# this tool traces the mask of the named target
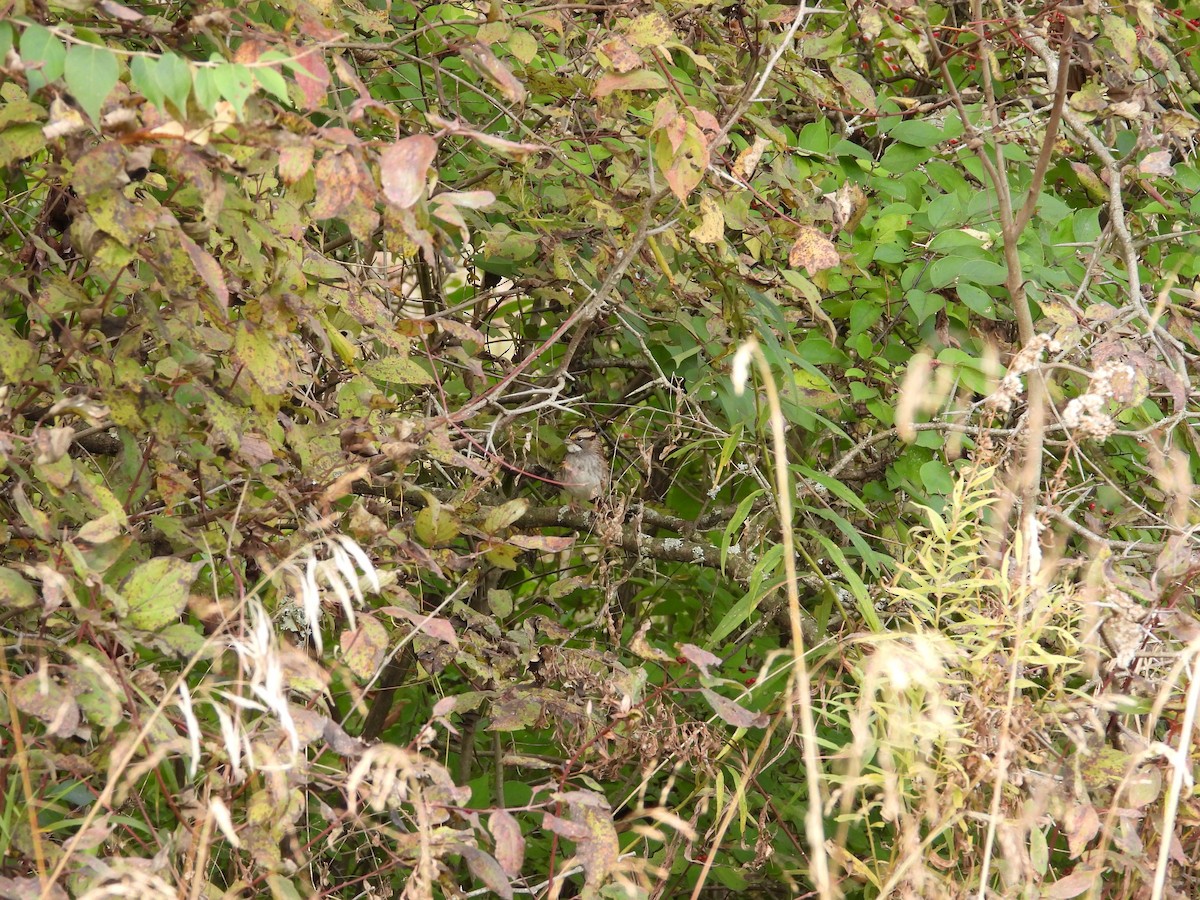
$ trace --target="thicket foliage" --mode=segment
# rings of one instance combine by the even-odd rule
[[[5,185],[0,328],[0,723],[0,896],[462,896],[461,891],[582,897],[779,896],[1197,896],[1200,810],[1193,784],[1196,628],[1192,608],[1197,329],[1200,74],[1193,63],[1200,6],[832,2],[827,4],[317,3],[183,5],[53,2],[15,5],[0,26],[0,157]],[[601,434],[612,487],[593,503],[566,503],[556,473],[567,435],[582,424]],[[731,371],[747,339],[766,364],[739,395]],[[772,428],[783,428],[794,524],[779,489]]]

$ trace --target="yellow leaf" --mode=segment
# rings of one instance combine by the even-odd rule
[[[721,209],[714,198],[709,195],[703,195],[700,200],[700,206],[701,222],[688,235],[698,243],[706,244],[717,243],[723,239],[724,231],[724,217]]]

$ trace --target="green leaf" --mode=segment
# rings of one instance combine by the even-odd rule
[[[945,298],[939,294],[928,293],[920,290],[911,290],[904,296],[913,312],[918,325],[924,322],[945,307]]]
[[[1004,283],[1007,277],[1006,267],[991,260],[954,256],[949,256],[936,261],[930,266],[929,273],[930,282],[934,288],[944,287],[957,281],[983,285],[999,285]]]
[[[759,489],[753,491],[741,501],[724,529],[720,546],[720,559],[722,572],[724,571],[727,558],[731,549],[733,533],[744,523],[755,501],[764,493]],[[750,548],[740,548],[741,553]]]
[[[213,76],[215,85],[221,96],[232,104],[239,118],[243,116],[245,101],[253,94],[254,84],[254,79],[247,67],[239,64],[224,63],[216,68]]]
[[[960,349],[954,348],[946,348],[938,353],[938,359],[941,364],[953,366],[957,378],[961,379],[963,383],[973,391],[980,394],[989,394],[992,389],[991,379],[985,376],[981,361]]]
[[[920,467],[920,477],[922,485],[932,494],[947,496],[953,491],[954,483],[954,478],[948,466],[940,460],[935,459],[927,462]]]
[[[1139,60],[1137,35],[1134,29],[1123,16],[1107,15],[1102,19],[1103,35],[1110,40],[1117,55],[1119,68],[1130,71],[1137,65]]]
[[[119,68],[116,56],[106,48],[85,44],[74,44],[68,52],[65,59],[64,72],[66,86],[95,125],[99,126],[101,110],[104,102],[116,84],[119,76]]]
[[[797,466],[797,471],[807,479],[821,485],[849,506],[867,514],[867,508],[859,494],[835,478],[804,465]]]
[[[197,105],[211,115],[214,111],[217,103],[221,97],[216,81],[215,69],[210,67],[197,68],[194,74],[194,92]]]
[[[730,634],[750,617],[766,597],[766,593],[760,591],[761,584],[766,575],[775,571],[782,559],[783,551],[783,544],[775,544],[765,553],[756,566],[746,593],[723,617],[709,637],[706,646],[711,647],[718,643]]]
[[[42,106],[27,100],[11,100],[0,109],[0,128],[15,124],[22,124],[38,122],[45,118],[46,111]]]
[[[76,701],[89,722],[107,729],[114,727],[121,722],[120,687],[112,672],[112,663],[96,648],[87,644],[64,647],[74,664],[68,673],[68,684]]]
[[[917,120],[910,120],[900,122],[888,132],[888,136],[893,139],[912,146],[921,147],[931,147],[942,141],[944,137],[943,129],[928,122]]]
[[[883,311],[880,303],[870,298],[860,298],[852,302],[849,319],[851,336],[861,334],[874,325],[879,319]]]
[[[186,117],[187,109],[187,101],[192,85],[191,70],[187,62],[173,52],[166,52],[158,61],[154,71],[154,77],[164,98],[172,103],[181,117]]]
[[[459,526],[452,510],[437,502],[433,502],[418,513],[414,521],[414,531],[418,539],[427,547],[432,547],[449,542],[455,539],[459,533]]]
[[[260,86],[284,103],[290,102],[286,81],[280,73],[274,69],[267,66],[258,66],[253,70],[254,76]]]
[[[32,24],[26,26],[20,41],[20,54],[26,69],[30,96],[46,85],[56,80],[63,74],[66,52],[61,42],[46,28],[40,25]]]
[[[293,376],[293,367],[286,351],[286,345],[265,329],[244,321],[239,323],[234,339],[233,357],[243,365],[259,386],[269,394],[278,395],[286,392]]]
[[[538,46],[536,39],[527,31],[523,29],[515,29],[507,42],[508,49],[522,64],[527,65],[537,56]]]
[[[959,297],[966,306],[974,312],[990,320],[995,320],[998,316],[995,300],[982,289],[970,284],[960,283],[956,288]]]
[[[4,167],[13,162],[27,158],[41,151],[46,145],[45,135],[41,126],[37,124],[20,124],[0,132],[0,167]]]
[[[529,507],[529,501],[524,498],[518,498],[509,501],[498,507],[492,509],[487,515],[483,524],[483,531],[488,534],[497,534],[522,517]]]
[[[880,166],[887,172],[899,176],[913,171],[928,161],[932,155],[931,151],[927,148],[913,145],[902,142],[894,142],[887,148],[879,162]]]
[[[361,368],[363,374],[378,382],[396,385],[420,385],[432,383],[432,378],[427,370],[411,359],[402,355],[394,354],[364,364]]]
[[[161,110],[164,104],[164,95],[155,74],[155,61],[149,58],[141,56],[136,56],[129,62],[131,85],[138,90],[146,100],[157,108]]]
[[[129,606],[127,620],[132,627],[142,630],[154,631],[167,625],[178,618],[186,607],[189,590],[203,564],[198,562],[190,563],[174,557],[158,557],[138,566],[123,585],[122,591]]]
[[[861,529],[833,511],[825,508],[814,508],[812,512],[834,524],[854,547],[857,551],[859,556],[875,576],[880,574],[881,564],[886,558],[874,551],[866,541],[862,534]]]
[[[0,372],[8,383],[17,383],[22,380],[36,361],[38,354],[33,344],[29,341],[20,337],[6,321],[0,321]],[[4,132],[0,137],[0,150],[2,150],[3,136]]]
[[[820,531],[810,530],[805,533],[812,536],[821,544],[829,558],[836,565],[855,599],[857,608],[872,631],[881,632],[883,627],[868,591],[857,571],[849,563],[841,549],[827,536]]]
[[[876,108],[876,94],[867,79],[854,70],[840,66],[834,65],[829,68],[834,77],[852,99],[869,112],[874,112]]]
[[[0,568],[0,611],[18,610],[31,608],[37,604],[37,595],[32,586],[15,570],[8,568]]]
[[[938,233],[960,221],[962,214],[962,204],[960,198],[953,194],[944,194],[933,199],[927,207],[927,215],[931,229]]]
[[[948,255],[956,249],[967,248],[972,251],[983,250],[984,244],[980,238],[969,232],[961,229],[950,229],[939,232],[929,243],[927,249]]]

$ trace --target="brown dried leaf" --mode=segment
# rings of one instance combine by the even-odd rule
[[[586,840],[588,833],[586,826],[579,824],[552,814],[546,813],[543,817],[542,825],[544,829],[551,831],[568,840],[575,841],[581,841]]]
[[[834,244],[818,228],[804,225],[789,252],[789,264],[794,267],[804,267],[810,275],[823,270],[833,268],[840,264],[840,257]]]
[[[505,900],[512,900],[514,893],[507,874],[491,855],[475,847],[464,844],[461,849],[464,857],[472,874],[477,878],[489,889],[491,893]]]
[[[700,208],[701,222],[689,233],[689,237],[698,243],[705,244],[719,243],[723,239],[725,224],[723,212],[715,199],[710,195],[706,194],[700,198]]]
[[[699,185],[710,162],[708,143],[698,128],[680,118],[675,121],[683,124],[684,131],[670,166],[665,170],[664,176],[673,192],[682,202]],[[669,127],[668,135],[672,134]]]
[[[380,155],[381,178],[383,191],[388,200],[402,209],[409,209],[419,200],[426,186],[429,170],[437,151],[437,142],[428,135],[418,134],[400,140],[383,150]]]
[[[35,427],[32,436],[32,442],[35,455],[35,463],[39,465],[46,465],[54,462],[65,456],[71,445],[74,435],[74,429],[68,426],[62,427]]]
[[[652,624],[648,618],[639,628],[631,640],[629,647],[630,651],[639,658],[657,662],[671,662],[671,657],[666,653],[652,645],[647,638]]]
[[[0,567],[0,608],[6,611],[11,610],[28,609],[37,605],[37,595],[32,586],[15,570],[5,567]]]
[[[261,466],[271,461],[274,457],[274,452],[268,440],[260,434],[252,432],[242,433],[238,454],[241,459],[256,467]]]
[[[41,897],[47,900],[68,900],[70,895],[62,888],[56,884],[46,885],[41,879],[34,877],[12,877],[0,876],[0,897],[4,900],[14,900],[18,898]]]
[[[620,847],[610,805],[604,796],[593,791],[577,790],[556,795],[556,799],[568,804],[570,811],[570,827],[560,831],[562,820],[557,820],[551,828],[576,843],[576,855],[585,870],[584,895],[593,894],[618,864]]]
[[[1100,871],[1081,864],[1069,875],[1053,883],[1043,883],[1040,888],[1040,896],[1049,900],[1069,900],[1082,894],[1099,881],[1102,877]]]
[[[769,720],[766,714],[753,712],[709,689],[702,688],[701,693],[719,717],[728,724],[741,728],[753,727],[760,728],[767,726]]]
[[[735,178],[746,181],[753,177],[763,153],[771,143],[766,137],[756,136],[752,145],[740,152],[732,168],[732,173]]]
[[[459,121],[446,119],[434,113],[426,113],[426,121],[435,128],[443,130],[448,134],[468,137],[500,152],[522,159],[529,154],[545,149],[544,145],[516,142],[474,129]],[[477,192],[465,192],[458,196],[464,196],[468,193],[481,194],[491,194],[485,190]]]
[[[526,689],[511,688],[502,695],[494,699],[491,708],[491,723],[488,730],[497,731],[516,731],[531,727],[541,718],[544,703],[537,695],[537,691]]]
[[[592,91],[592,97],[598,99],[605,97],[618,90],[631,91],[666,89],[667,83],[663,75],[657,71],[647,70],[638,70],[626,74],[614,73],[609,73],[601,77],[596,83]]]
[[[481,73],[492,81],[500,90],[503,96],[512,103],[519,104],[524,102],[527,92],[522,83],[512,73],[504,63],[497,58],[490,48],[478,41],[460,45],[459,49],[462,57]]]
[[[388,648],[388,632],[384,625],[375,618],[366,614],[357,616],[357,627],[353,630],[344,630],[340,636],[340,644],[346,664],[355,675],[364,680],[372,677],[382,664]]]
[[[1100,819],[1095,809],[1091,804],[1081,803],[1074,805],[1067,809],[1062,824],[1063,829],[1068,839],[1068,848],[1071,858],[1080,858],[1087,846],[1100,830]]]
[[[693,644],[686,643],[679,646],[679,654],[697,667],[704,675],[708,675],[710,667],[720,665],[721,658],[708,651]]]
[[[354,758],[361,757],[366,748],[366,744],[359,738],[350,735],[337,723],[326,717],[322,737],[333,752],[340,756]]]
[[[489,828],[495,840],[496,859],[509,877],[516,878],[520,874],[525,853],[525,840],[518,822],[507,810],[498,809],[489,816],[488,822]]]
[[[341,474],[322,492],[320,501],[321,505],[328,505],[350,494],[354,483],[358,481],[368,479],[370,473],[368,467],[365,463],[357,466]]]
[[[34,673],[22,678],[13,688],[13,700],[21,711],[38,719],[45,723],[49,734],[59,737],[66,737],[75,733],[80,724],[80,711],[70,692],[58,684],[51,678]]]
[[[122,21],[133,22],[138,21],[143,18],[142,14],[113,0],[100,0],[99,7],[106,13],[116,19]]]
[[[1143,174],[1169,176],[1174,174],[1174,168],[1171,162],[1172,155],[1170,151],[1164,150],[1158,150],[1147,154],[1138,165],[1139,172]]]
[[[847,180],[836,192],[825,196],[833,211],[833,228],[835,232],[841,231],[847,233],[852,232],[863,218],[868,208],[868,198],[860,186]]]
[[[640,67],[643,63],[642,59],[626,39],[618,35],[602,43],[598,50],[607,56],[616,72],[625,73]]]
[[[341,55],[334,57],[334,68],[337,75],[340,80],[355,91],[357,98],[352,105],[349,117],[352,122],[361,119],[366,108],[375,108],[390,112],[389,107],[373,98],[364,84],[358,77],[353,68]]]

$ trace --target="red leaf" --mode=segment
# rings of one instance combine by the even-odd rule
[[[326,95],[332,78],[318,49],[309,49],[298,54],[296,61],[300,68],[295,71],[296,82],[300,89],[308,110],[315,110],[320,106]]]
[[[429,636],[442,641],[454,647],[458,646],[457,636],[451,623],[445,619],[433,617],[397,606],[387,606],[378,608],[377,612],[406,619],[414,624],[421,631]]]
[[[180,231],[178,236],[182,243],[197,272],[204,281],[218,301],[220,307],[223,311],[228,309],[229,301],[228,291],[220,265],[213,256],[190,239],[187,235]]]
[[[496,860],[510,877],[515,878],[520,874],[525,853],[525,840],[516,819],[508,812],[501,809],[492,813],[488,821],[491,832],[495,839]]]
[[[353,200],[357,186],[358,170],[350,154],[344,152],[324,155],[315,167],[316,195],[312,210],[313,217],[318,220],[333,218],[341,213]]]

